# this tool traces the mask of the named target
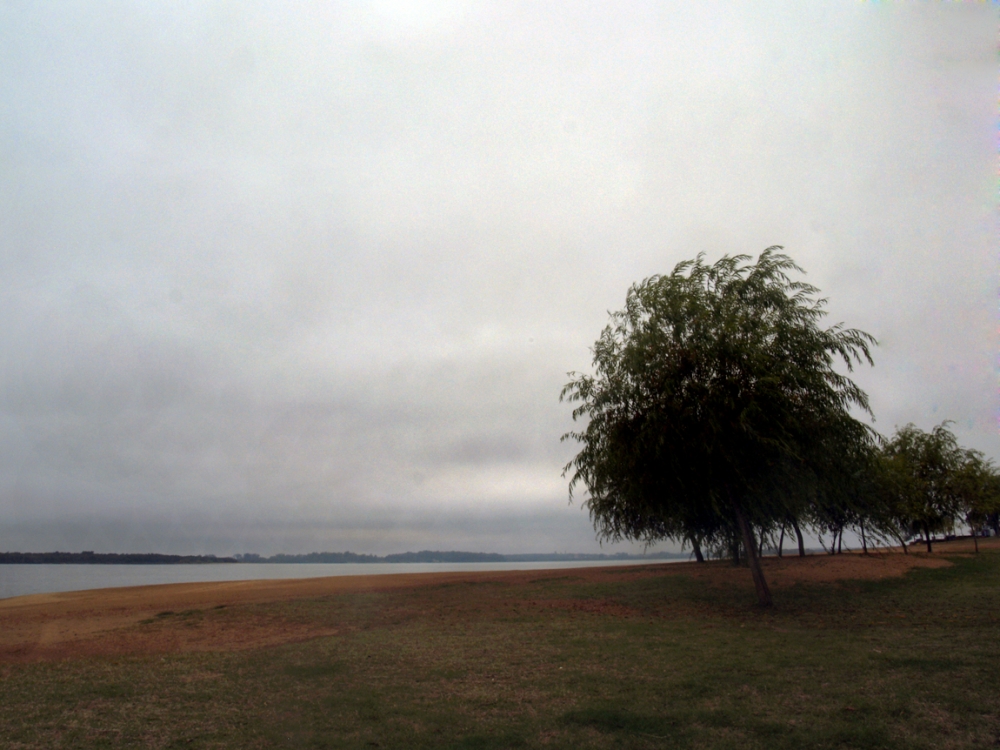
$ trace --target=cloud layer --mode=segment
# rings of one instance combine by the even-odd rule
[[[377,553],[427,547],[523,552],[596,548],[585,512],[568,504],[561,470],[574,448],[558,439],[572,424],[557,398],[568,371],[588,368],[590,347],[630,284],[704,251],[710,258],[782,244],[830,299],[831,320],[868,330],[880,340],[875,368],[859,372],[883,433],[910,420],[925,428],[951,418],[961,441],[999,458],[996,367],[995,58],[996,7],[983,4],[639,4],[613,11],[585,5],[383,1],[371,4],[205,3],[78,3],[6,5],[0,17],[0,261],[5,291],[0,300],[0,549],[92,548],[107,551],[215,552],[338,549]]]

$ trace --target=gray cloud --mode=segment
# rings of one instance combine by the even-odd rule
[[[859,371],[883,432],[911,420],[925,427],[953,418],[960,440],[998,458],[995,299],[995,8],[984,5],[641,4],[612,12],[571,4],[385,2],[298,9],[276,3],[7,5],[0,16],[0,269],[5,287],[0,303],[0,549],[71,547],[196,551],[350,549],[361,552],[464,546],[502,551],[597,548],[583,511],[567,504],[561,470],[574,448],[558,439],[572,424],[557,396],[568,370],[587,369],[590,346],[631,283],[702,251],[711,257],[783,244],[830,300],[831,316],[879,337],[876,368]]]

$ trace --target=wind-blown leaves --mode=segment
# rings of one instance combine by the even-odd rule
[[[651,277],[629,289],[624,309],[615,313],[593,348],[594,375],[573,373],[560,398],[575,403],[573,419],[588,419],[586,427],[563,436],[581,443],[581,450],[564,470],[570,477],[570,498],[580,483],[588,490],[587,506],[600,538],[652,541],[662,538],[719,544],[747,534],[746,527],[767,530],[797,512],[805,487],[830,480],[849,470],[830,454],[843,449],[864,455],[874,446],[874,432],[850,415],[851,408],[870,413],[867,396],[848,376],[834,369],[838,361],[850,372],[856,364],[870,362],[874,339],[864,332],[839,325],[821,329],[825,303],[815,288],[789,276],[802,270],[777,247],[771,247],[752,264],[748,255],[727,256],[708,266],[702,255],[677,265],[670,275]]]

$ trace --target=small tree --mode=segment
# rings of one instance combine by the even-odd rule
[[[867,552],[866,521],[869,533],[879,536],[877,528],[870,521],[877,453],[866,427],[846,416],[845,424],[821,437],[817,444],[820,448],[813,460],[820,468],[824,481],[817,483],[810,503],[801,513],[820,538],[827,533],[831,534],[830,554],[841,552],[843,532],[850,528],[857,529]]]
[[[978,554],[978,535],[980,530],[987,526],[991,515],[1000,510],[1000,477],[994,465],[979,452],[974,450],[964,450],[962,454],[962,459],[956,478],[959,510],[963,520],[969,528],[974,540],[975,550]]]
[[[908,526],[911,533],[923,534],[928,552],[932,551],[931,537],[935,533],[948,529],[962,509],[962,490],[959,473],[966,460],[964,451],[958,446],[955,436],[948,430],[946,421],[927,434],[910,423],[899,429],[883,449],[884,473],[887,491],[901,525]]]
[[[867,395],[833,366],[838,358],[849,371],[855,362],[871,361],[869,348],[875,340],[866,333],[841,327],[819,328],[825,300],[815,298],[817,289],[789,278],[788,272],[802,270],[772,246],[751,265],[748,256],[725,257],[710,266],[701,257],[678,264],[669,276],[654,276],[629,289],[624,310],[615,313],[593,348],[595,375],[572,374],[560,397],[578,403],[572,417],[589,419],[585,430],[564,434],[583,445],[563,474],[571,472],[570,496],[581,481],[589,492],[586,505],[601,539],[741,540],[762,606],[773,602],[758,559],[755,535],[779,528],[799,511],[787,499],[800,496],[799,488],[827,482],[834,473],[826,452],[834,445],[868,446],[874,433],[848,414],[852,406],[868,412]]]

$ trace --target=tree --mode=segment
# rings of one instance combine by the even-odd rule
[[[978,539],[979,532],[986,527],[992,514],[1000,510],[1000,477],[995,466],[978,451],[967,449],[962,452],[962,459],[956,478],[959,510],[963,520],[969,528],[974,540],[975,552],[979,552]]]
[[[853,529],[860,538],[863,550],[867,554],[869,543],[898,543],[908,552],[905,541],[912,533],[910,522],[899,511],[899,505],[894,498],[886,468],[884,452],[874,443],[863,439],[830,446],[825,459],[829,464],[825,472],[827,479],[817,490],[807,510],[803,513],[812,529],[821,535],[832,532],[831,554],[835,543],[839,554],[844,529]],[[879,444],[885,443],[884,438],[878,436]]]
[[[798,516],[807,488],[827,485],[840,469],[829,453],[848,445],[864,452],[873,444],[873,431],[849,415],[851,407],[869,412],[867,395],[833,365],[840,359],[849,372],[855,363],[870,362],[871,335],[839,325],[820,329],[825,303],[813,286],[789,279],[789,272],[802,270],[777,247],[770,247],[752,264],[748,255],[726,256],[709,266],[701,256],[677,265],[669,276],[653,276],[629,288],[624,309],[614,314],[593,348],[594,375],[572,374],[560,397],[576,404],[573,419],[589,418],[585,429],[562,436],[582,443],[580,453],[565,467],[564,476],[571,472],[570,499],[577,484],[583,483],[589,496],[585,503],[600,539],[708,541],[717,545],[725,540],[741,540],[761,605],[770,606],[772,599],[758,559],[754,531],[769,534]]]
[[[959,447],[956,438],[947,428],[947,421],[926,433],[910,423],[898,429],[893,437],[883,448],[884,471],[886,486],[900,524],[911,533],[923,534],[927,551],[932,552],[932,534],[949,529],[962,508],[962,486],[960,472],[967,459],[965,452]]]

